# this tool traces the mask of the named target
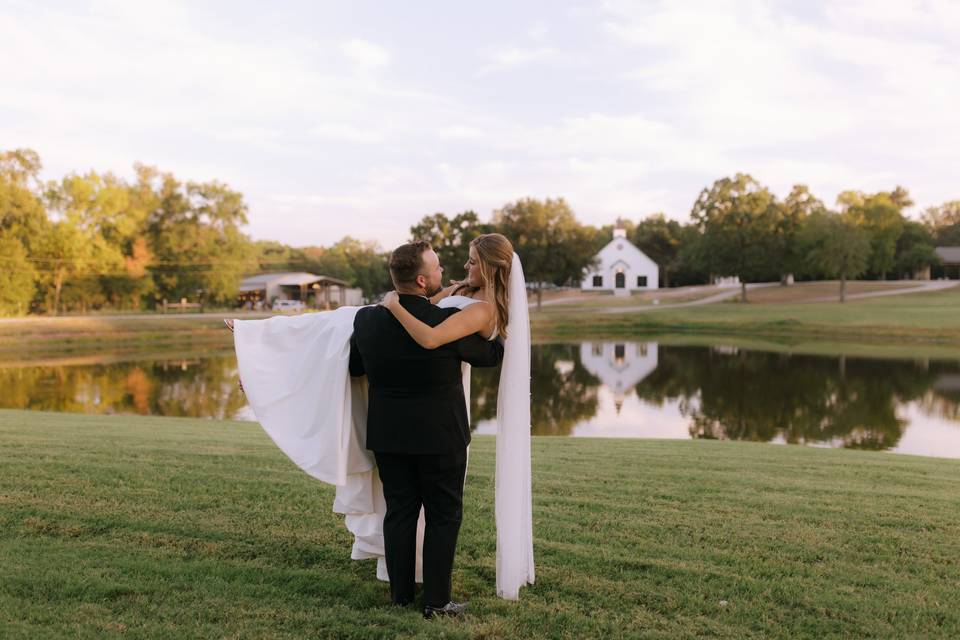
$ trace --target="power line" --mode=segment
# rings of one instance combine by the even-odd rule
[[[307,262],[296,260],[261,260],[254,258],[250,259],[223,260],[211,261],[150,261],[144,266],[148,268],[158,266],[207,266],[244,265],[252,263],[265,266],[270,265],[279,266],[284,265],[307,264]],[[96,259],[84,258],[29,258],[20,259],[5,257],[0,257],[0,262],[28,262],[38,264],[50,263],[55,264],[67,263],[74,264],[97,264],[101,261]]]

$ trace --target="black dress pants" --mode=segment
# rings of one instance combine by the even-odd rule
[[[386,561],[393,601],[399,605],[413,602],[415,582],[416,529],[421,505],[425,513],[425,529],[423,549],[423,605],[441,607],[451,600],[451,577],[457,539],[462,518],[462,498],[467,459],[467,453],[465,449],[454,454],[430,455],[388,454],[375,452],[380,478],[383,485],[386,509],[383,527]]]

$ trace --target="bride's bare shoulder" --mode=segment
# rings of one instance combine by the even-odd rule
[[[474,298],[475,302],[469,303],[462,311],[468,311],[472,314],[481,315],[487,318],[492,317],[493,307],[489,302],[483,299],[478,299]]]

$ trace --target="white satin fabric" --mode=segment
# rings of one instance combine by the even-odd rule
[[[240,377],[249,405],[267,434],[292,461],[314,478],[336,486],[333,512],[344,514],[346,527],[354,536],[351,558],[356,559],[378,558],[377,577],[387,581],[382,530],[383,517],[386,511],[382,487],[372,453],[365,449],[367,398],[367,378],[351,378],[348,371],[351,333],[358,307],[342,307],[329,313],[274,317],[264,320],[234,322],[234,339]]]
[[[352,559],[377,558],[377,578],[388,581],[384,556],[382,525],[386,509],[382,487],[372,453],[364,448],[366,434],[367,380],[349,376],[349,341],[358,307],[341,307],[333,312],[234,322],[234,339],[240,378],[251,409],[268,435],[291,460],[312,477],[336,486],[333,512],[345,514],[345,526],[354,536]],[[510,288],[510,319],[499,388],[496,473],[497,593],[503,598],[517,599],[520,586],[534,581],[532,542],[529,387],[530,338],[526,291],[519,259],[514,255]],[[423,514],[422,510],[417,533],[416,580],[422,581]],[[439,307],[464,307],[477,301],[464,296],[451,296],[440,301]],[[464,396],[470,398],[470,366],[463,364]]]

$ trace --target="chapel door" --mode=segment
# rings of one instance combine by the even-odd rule
[[[619,289],[625,288],[625,274],[622,272],[617,272],[615,278],[615,287]]]

